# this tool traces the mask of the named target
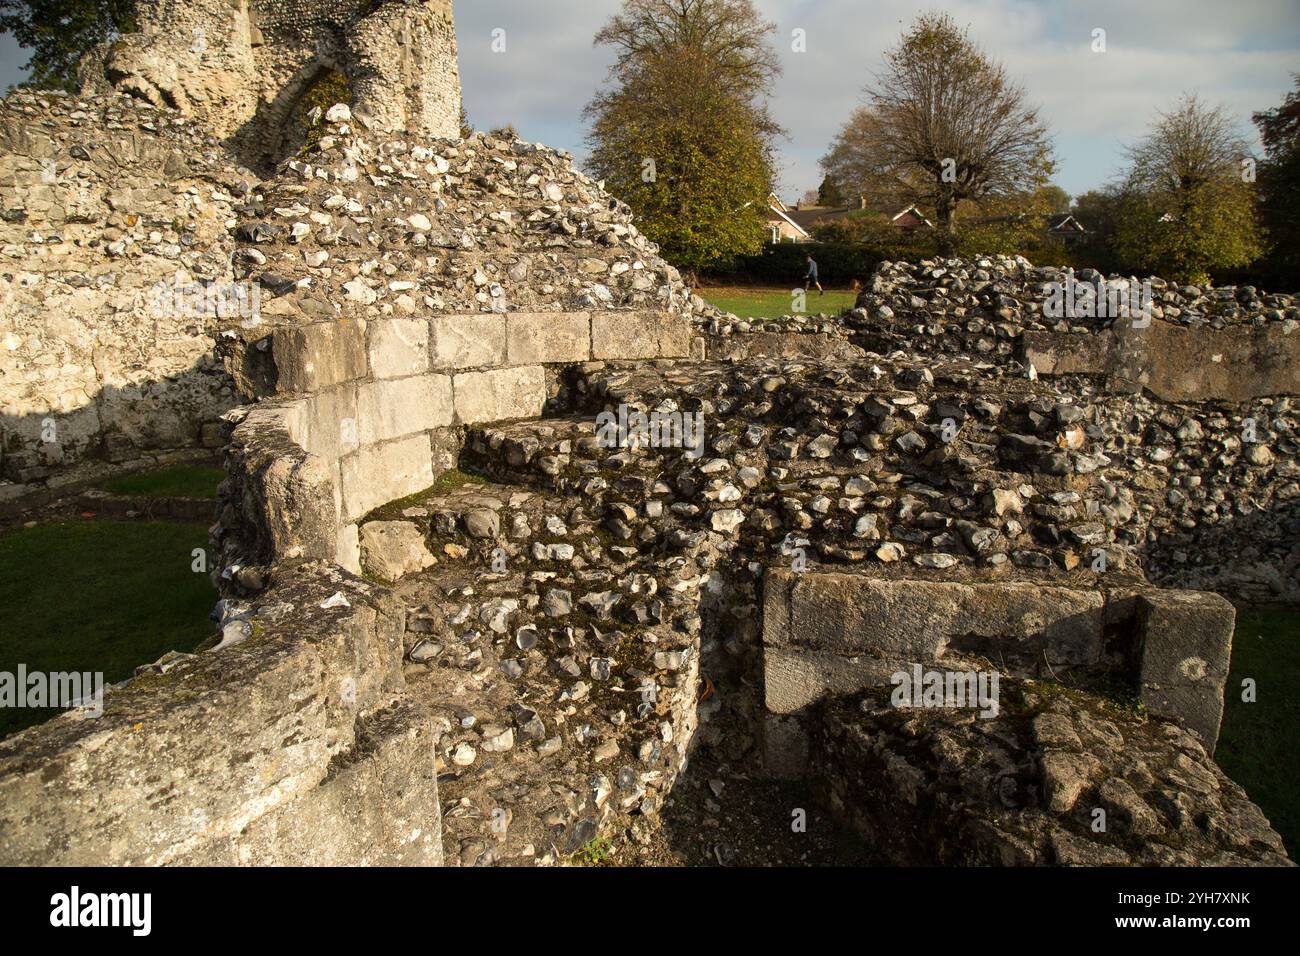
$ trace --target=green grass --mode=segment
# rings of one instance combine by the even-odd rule
[[[201,499],[216,498],[218,486],[225,477],[224,471],[217,467],[198,465],[179,465],[152,471],[128,475],[108,480],[103,485],[104,490],[116,494],[137,497],[170,497]]]
[[[714,306],[726,312],[733,313],[742,319],[773,319],[793,314],[792,290],[797,286],[793,282],[789,289],[773,288],[716,287],[697,290],[699,295]],[[819,295],[814,287],[807,295],[804,314],[815,315],[822,313],[838,315],[855,306],[856,292],[826,289],[825,295]]]
[[[1300,855],[1300,747],[1296,744],[1300,726],[1300,611],[1268,608],[1239,610],[1229,678],[1225,693],[1225,715],[1216,757],[1225,771],[1246,790],[1282,836],[1293,859]],[[1242,680],[1252,677],[1256,683],[1256,703],[1242,702]]]
[[[52,523],[0,532],[0,671],[14,673],[20,662],[30,671],[103,671],[106,684],[131,676],[135,667],[158,659],[169,650],[190,651],[214,632],[207,617],[217,597],[206,574],[192,571],[193,548],[207,548],[207,526],[181,523],[84,521]],[[0,737],[48,719],[59,711],[0,708]]]

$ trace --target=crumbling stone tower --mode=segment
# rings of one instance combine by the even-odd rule
[[[368,117],[375,127],[421,136],[458,138],[461,97],[451,0],[136,0],[138,31],[111,43],[88,58],[82,69],[83,84],[91,91],[109,86],[194,118],[222,138],[250,167],[268,169],[299,145],[302,129],[293,120],[305,95],[334,72],[345,77],[352,92],[354,110]]]

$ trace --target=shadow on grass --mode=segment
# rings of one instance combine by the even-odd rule
[[[1280,608],[1252,608],[1238,611],[1229,679],[1225,691],[1225,714],[1216,758],[1227,774],[1245,788],[1251,799],[1259,805],[1286,843],[1288,854],[1295,860],[1300,854],[1300,748],[1297,744],[1297,733],[1300,729],[1300,610]],[[1249,678],[1256,683],[1256,703],[1242,701],[1243,681]]]
[[[137,497],[168,497],[202,499],[216,498],[218,487],[225,477],[224,471],[219,467],[200,465],[179,465],[161,469],[118,477],[104,482],[103,489],[114,494]]]
[[[188,652],[212,634],[213,626],[206,618],[217,598],[206,573],[192,571],[194,549],[207,547],[207,526],[198,523],[121,522],[85,520],[15,528],[0,535],[0,670],[14,673],[21,662],[30,671],[103,671],[105,684],[129,678],[137,666],[153,662],[169,650]],[[59,711],[0,708],[0,737],[47,720]]]

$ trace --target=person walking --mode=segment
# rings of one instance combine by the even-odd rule
[[[805,291],[808,291],[812,286],[816,287],[821,295],[824,295],[824,290],[819,281],[819,270],[817,264],[810,254],[806,258],[808,269],[805,284]]]

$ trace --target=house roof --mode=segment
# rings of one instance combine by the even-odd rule
[[[805,238],[812,238],[807,230],[789,214],[784,210],[784,206],[778,198],[775,203],[769,203],[769,210],[773,214],[769,219],[778,219],[783,220],[795,229],[801,235]]]
[[[873,211],[888,216],[894,223],[910,214],[931,229],[933,225],[914,204],[903,208],[859,205],[854,206],[827,207],[823,206],[809,206],[788,210],[788,217],[797,224],[806,232],[810,231],[815,224],[841,219],[865,211]]]
[[[1086,232],[1086,230],[1073,215],[1069,214],[1054,216],[1049,223],[1049,229],[1053,231],[1069,231],[1081,233]]]
[[[768,194],[768,201],[769,205],[774,211],[782,213],[789,213],[789,208],[774,191]]]
[[[854,212],[859,211],[857,207],[848,206],[844,207],[807,206],[788,210],[788,216],[806,232],[816,223],[842,218]]]
[[[927,219],[915,205],[908,206],[891,217],[891,221],[897,221],[910,213],[917,219],[928,227],[933,229],[933,224]]]

